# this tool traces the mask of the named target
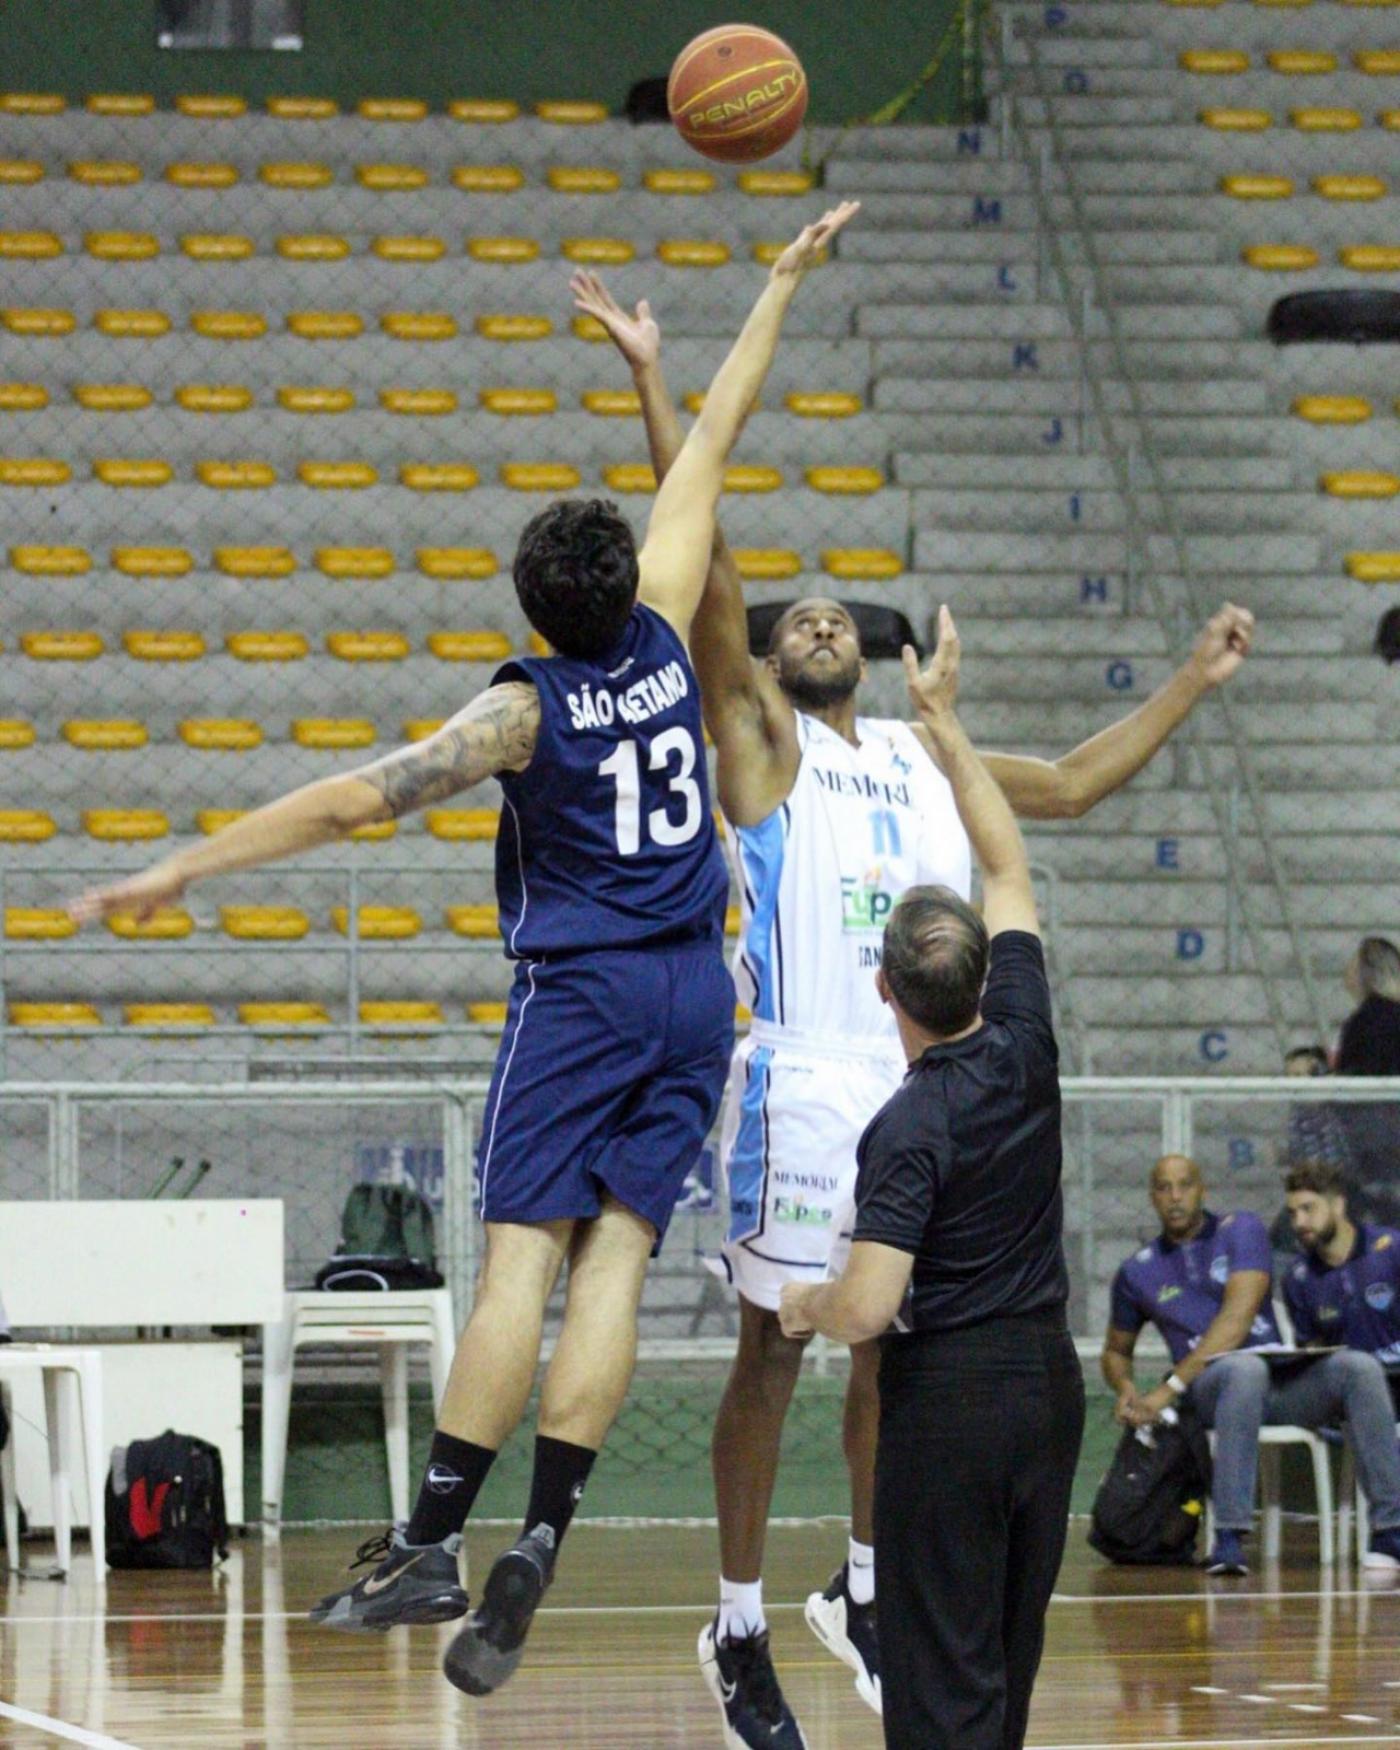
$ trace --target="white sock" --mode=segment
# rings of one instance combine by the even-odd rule
[[[853,1602],[860,1606],[873,1603],[875,1592],[875,1554],[873,1546],[861,1543],[851,1537],[849,1541],[847,1572],[847,1588]]]
[[[733,1639],[742,1639],[762,1632],[766,1627],[762,1596],[762,1579],[749,1583],[732,1582],[722,1576],[720,1583],[720,1604],[716,1636],[717,1641],[724,1642]]]

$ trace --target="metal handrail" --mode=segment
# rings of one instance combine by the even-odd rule
[[[1175,504],[1151,436],[1138,385],[1130,367],[1112,300],[1107,297],[1099,254],[1055,110],[1054,96],[1044,78],[1034,30],[1020,29],[1009,15],[1002,18],[1006,34],[1023,43],[1044,111],[1052,155],[1064,184],[1095,303],[1103,316],[1119,377],[1125,386],[1146,466],[1183,586],[1184,600],[1169,603],[1152,560],[1149,523],[1143,514],[1134,482],[1132,460],[1118,444],[1099,373],[1092,359],[1087,324],[1063,250],[1040,163],[1013,84],[1002,33],[992,32],[1002,110],[1020,145],[1028,170],[1038,224],[1057,279],[1082,360],[1082,382],[1087,386],[1119,493],[1128,513],[1127,541],[1141,545],[1149,596],[1169,649],[1181,660],[1189,647],[1188,626],[1201,623],[1213,606],[1203,594]],[[1228,696],[1218,692],[1215,699],[1229,742],[1235,770],[1249,801],[1268,879],[1317,1033],[1325,1036],[1329,1024],[1297,921],[1248,745]],[[1285,1049],[1293,1034],[1275,974],[1269,969],[1261,931],[1248,902],[1249,881],[1237,827],[1227,804],[1227,780],[1216,776],[1209,744],[1194,719],[1182,727],[1205,771],[1207,792],[1227,866],[1226,880],[1239,908],[1280,1050]]]

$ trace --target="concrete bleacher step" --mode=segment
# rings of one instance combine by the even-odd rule
[[[1121,345],[1111,339],[1091,340],[1086,347],[1071,339],[979,338],[968,336],[935,340],[882,340],[874,342],[874,372],[878,377],[933,378],[1005,374],[1015,379],[1078,380],[1087,366],[1100,376],[1118,375],[1123,360],[1133,377],[1155,380],[1197,380],[1206,373],[1238,378],[1263,363],[1264,343],[1251,344],[1234,339],[1173,341],[1124,339]],[[1306,380],[1318,380],[1315,370]]]
[[[926,589],[930,600],[947,600],[955,613],[973,612],[1017,619],[1060,614],[1113,618],[1144,599],[1145,585],[1141,579],[1130,583],[1121,571],[1087,575],[1079,570],[1053,571],[1029,570],[1014,575],[989,575],[981,572],[947,571],[910,573]],[[1240,575],[1230,578],[1228,594],[1266,620],[1271,616],[1287,616],[1286,624],[1296,627],[1303,618],[1319,629],[1317,636],[1345,636],[1338,628],[1334,577],[1318,579]],[[1181,580],[1165,576],[1159,581],[1168,600],[1174,600]],[[1361,628],[1367,644],[1372,626],[1368,619]]]
[[[1122,530],[1132,522],[1125,500],[1116,490],[1021,489],[988,485],[982,488],[915,490],[911,511],[916,529],[940,525],[961,530],[1044,530],[1048,532]],[[1248,494],[1194,490],[1176,512],[1196,533],[1218,530],[1229,534],[1252,528],[1270,531],[1308,526],[1306,511],[1291,493]],[[1134,494],[1138,529],[1169,527],[1164,501],[1140,482]]]
[[[1038,536],[925,528],[914,531],[913,561],[920,570],[960,569],[981,566],[994,573],[1033,567],[1079,566],[1089,571],[1122,570],[1128,562],[1127,543],[1118,535],[1051,534]],[[1215,535],[1187,537],[1193,564],[1203,572],[1317,572],[1320,568],[1320,544],[1315,538],[1302,533],[1283,536],[1263,534],[1247,536]],[[1163,537],[1149,537],[1149,561],[1164,568],[1171,566],[1175,550]]]
[[[1273,1028],[1269,1025],[1208,1023],[1199,1028],[1178,1026],[1146,1027],[1097,1023],[1086,1027],[1083,1034],[1094,1074],[1155,1076],[1276,1075],[1280,1072],[1282,1052]],[[1297,1037],[1307,1040],[1313,1030],[1300,1020]],[[1114,1262],[1121,1262],[1123,1253],[1119,1252]]]
[[[1052,453],[1026,456],[954,454],[933,450],[895,453],[892,478],[905,487],[976,488],[1037,492],[1057,489],[1075,493],[1115,490],[1119,482],[1110,458],[1104,453],[1081,455]],[[1281,492],[1293,485],[1293,468],[1287,457],[1264,455],[1236,457],[1167,456],[1160,460],[1166,487],[1183,492]],[[1150,480],[1145,463],[1138,465],[1134,482],[1139,489],[1149,488]]]
[[[884,299],[859,309],[854,330],[861,337],[876,340],[934,340],[949,338],[1031,340],[1045,338],[1068,339],[1074,331],[1062,303],[1033,301],[1006,308],[989,307],[975,312],[923,302],[905,303]],[[1126,339],[1230,339],[1242,333],[1240,317],[1228,299],[1210,308],[1201,303],[1184,310],[1180,304],[1157,303],[1115,310],[1117,330]],[[1104,337],[1109,333],[1103,313],[1090,306],[1087,311],[1088,334]]]
[[[1025,257],[1033,234],[1032,226],[1016,229],[1006,225],[996,230],[870,230],[843,240],[841,255],[844,261],[885,264],[916,261],[925,262],[1004,260],[1010,253]],[[1191,231],[1129,229],[1125,222],[1116,229],[1100,232],[1095,239],[1095,252],[1099,260],[1116,264],[1178,264],[1214,260],[1219,252],[1216,232],[1199,229]],[[1061,239],[1068,258],[1076,259],[1081,252],[1073,236]]]
[[[1026,377],[1007,379],[884,377],[876,381],[873,403],[878,411],[922,413],[980,412],[1017,414],[1060,412],[1078,403],[1077,386]],[[1269,400],[1264,385],[1251,377],[1238,376],[1200,380],[1148,380],[1131,382],[1110,378],[1099,381],[1104,405],[1111,411],[1123,412],[1138,407],[1153,415],[1231,415],[1265,411]]]

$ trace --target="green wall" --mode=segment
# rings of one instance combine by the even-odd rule
[[[451,97],[588,98],[619,109],[631,82],[664,71],[693,34],[736,17],[772,28],[791,42],[805,62],[812,89],[811,119],[838,124],[872,113],[919,77],[958,11],[957,0],[766,0],[740,6],[726,0],[555,0],[525,8],[456,0],[305,0],[305,50],[299,54],[162,52],[156,48],[153,0],[6,0],[0,6],[4,88],[62,91],[72,100],[94,91],[154,91],[163,101],[182,91],[240,91],[256,103],[271,94],[330,95],[348,104],[363,96],[410,95],[441,104]],[[956,120],[961,86],[960,32],[954,28],[954,44],[938,75],[905,114],[905,120]]]

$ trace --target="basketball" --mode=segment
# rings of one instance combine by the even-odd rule
[[[697,36],[676,58],[668,78],[667,95],[670,118],[689,145],[712,160],[748,164],[768,157],[790,141],[804,121],[809,89],[804,69],[791,48],[777,36],[759,27],[735,24],[716,27]]]

